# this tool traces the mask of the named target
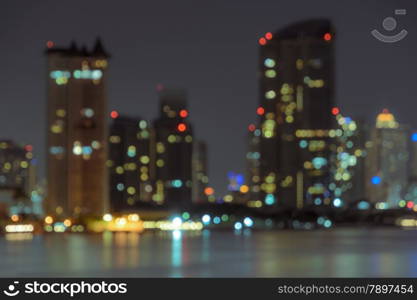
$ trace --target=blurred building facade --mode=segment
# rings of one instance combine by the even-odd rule
[[[160,100],[160,115],[154,122],[155,142],[153,152],[155,167],[155,191],[153,196],[153,200],[158,203],[174,207],[191,205],[192,201],[192,175],[193,133],[191,125],[187,118],[189,114],[185,90],[179,89],[168,89],[164,88],[159,92]]]
[[[46,203],[46,213],[56,216],[64,216],[101,215],[108,209],[108,178],[106,166],[108,129],[107,120],[107,69],[109,56],[98,39],[92,51],[88,51],[85,47],[78,48],[74,42],[69,48],[59,48],[54,46],[52,42],[48,42],[47,57],[47,146],[47,171],[48,189]]]
[[[31,145],[20,146],[11,140],[0,140],[0,215],[15,214],[28,214],[32,213],[33,207],[31,200],[31,194],[35,187],[36,183],[36,174],[35,161],[33,158],[33,149]]]
[[[152,201],[152,194],[153,188],[151,174],[152,163],[151,158],[151,143],[152,133],[148,122],[140,118],[136,118],[121,116],[115,111],[111,111],[112,121],[110,126],[109,139],[109,159],[107,163],[109,168],[110,188],[110,203],[112,211],[124,211],[134,209],[140,207],[141,203]]]
[[[378,208],[397,208],[403,199],[403,193],[409,178],[409,129],[397,122],[393,114],[385,108],[377,117],[375,126],[371,129],[370,142],[368,145],[367,171],[366,176],[366,195],[370,202]]]
[[[264,206],[299,209],[313,205],[318,198],[323,205],[330,205],[331,192],[328,188],[330,181],[330,157],[331,153],[329,131],[335,126],[331,111],[334,105],[334,31],[329,21],[320,19],[302,22],[291,25],[273,34],[269,32],[259,39],[260,47],[259,73],[260,79],[260,104],[257,111],[260,116],[259,125],[260,132],[259,151],[260,157],[259,182]]]

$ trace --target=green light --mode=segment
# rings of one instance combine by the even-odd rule
[[[265,71],[265,76],[268,78],[275,78],[276,76],[276,71],[274,70],[269,70]]]
[[[190,214],[188,212],[184,212],[182,215],[182,217],[184,220],[188,220],[190,218]]]

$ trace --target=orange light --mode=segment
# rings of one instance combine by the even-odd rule
[[[204,190],[204,193],[208,196],[213,195],[214,193],[214,189],[210,187],[206,187]]]
[[[262,107],[258,107],[257,110],[257,114],[259,115],[263,115],[265,113],[265,109]]]
[[[249,131],[253,132],[256,128],[257,127],[253,124],[250,124],[248,127]]]
[[[178,131],[183,132],[187,130],[187,128],[186,124],[182,123],[179,123],[177,127]]]
[[[246,185],[242,185],[240,188],[240,192],[243,193],[247,193],[249,191],[249,187]]]
[[[265,34],[265,37],[267,40],[271,40],[273,36],[274,35],[270,32],[268,32]]]
[[[180,111],[179,114],[182,118],[186,118],[188,115],[188,111],[184,109]]]
[[[49,49],[52,48],[54,46],[54,42],[52,41],[47,41],[46,45],[48,49],[49,47]]]
[[[266,45],[267,40],[263,37],[262,36],[259,40],[259,44],[262,45]]]
[[[116,119],[119,115],[120,114],[116,111],[115,110],[111,111],[110,115],[112,119]]]
[[[63,222],[66,227],[70,227],[72,224],[71,220],[69,219],[65,219],[64,222]]]
[[[332,109],[332,114],[334,115],[338,115],[340,112],[339,108],[335,107],[333,108]]]
[[[332,39],[332,35],[329,33],[325,33],[323,37],[325,41],[330,41]]]
[[[12,221],[15,222],[19,221],[19,216],[17,215],[12,215],[11,218]]]

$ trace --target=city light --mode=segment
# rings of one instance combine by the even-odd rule
[[[206,187],[204,190],[204,192],[207,196],[215,194],[214,193],[214,189],[211,187]]]
[[[54,220],[51,216],[47,216],[46,218],[45,216],[44,222],[49,225],[51,225],[54,221]]]
[[[177,127],[177,130],[180,132],[184,132],[188,129],[187,128],[186,124],[182,123],[179,123]]]
[[[203,215],[202,219],[201,219],[204,225],[208,225],[210,223],[211,219],[210,215],[206,214],[204,215]]]
[[[243,222],[245,226],[250,227],[252,227],[254,223],[252,219],[249,217],[245,217]]]
[[[234,229],[237,230],[241,230],[242,228],[243,227],[241,222],[236,222],[234,225]]]
[[[113,218],[111,214],[106,214],[103,216],[103,220],[107,222],[113,221],[112,220]]]
[[[265,111],[266,110],[262,107],[258,107],[257,110],[257,114],[261,116],[262,115],[264,115]]]
[[[267,40],[271,40],[273,38],[273,34],[271,32],[267,32],[265,35],[265,37]]]
[[[19,224],[17,225],[6,225],[5,227],[5,231],[8,233],[29,233],[34,231],[34,226],[30,224]]]
[[[340,112],[339,108],[335,107],[333,108],[332,109],[332,114],[334,115],[338,115]]]
[[[377,185],[379,185],[380,184],[382,180],[381,181],[381,177],[377,176],[373,176],[371,179],[372,184]]]
[[[263,46],[264,45],[266,45],[267,41],[264,37],[261,37],[259,40],[259,44]]]
[[[324,40],[326,41],[330,41],[332,39],[332,35],[329,33],[325,33],[323,36]]]
[[[114,119],[118,118],[119,114],[116,110],[112,110],[114,111],[111,111],[110,115],[112,119]]]
[[[182,111],[181,109],[179,113],[180,117],[185,118],[188,116],[188,111],[184,109]]]

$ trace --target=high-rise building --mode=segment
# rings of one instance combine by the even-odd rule
[[[192,167],[193,135],[191,125],[187,120],[189,113],[187,109],[186,94],[184,90],[176,89],[162,89],[160,92],[160,117],[154,122],[155,138],[153,156],[155,163],[155,192],[153,196],[154,201],[173,207],[186,206],[191,204],[192,190]]]
[[[9,214],[28,214],[32,213],[31,193],[35,186],[36,175],[35,162],[33,158],[32,145],[20,146],[10,140],[0,140],[0,215]]]
[[[260,79],[260,105],[257,110],[260,120],[259,128],[261,132],[259,145],[260,161],[260,184],[262,195],[262,200],[266,206],[299,209],[309,206],[320,200],[323,205],[331,205],[331,193],[328,188],[330,181],[330,169],[329,162],[330,154],[329,130],[335,126],[331,112],[334,102],[334,32],[330,21],[320,19],[301,22],[289,26],[273,34],[269,32],[259,39],[260,49],[259,73]]]
[[[72,216],[101,215],[108,207],[108,178],[106,165],[108,144],[107,139],[108,130],[107,121],[107,69],[109,56],[98,39],[93,49],[89,51],[83,46],[80,50],[74,43],[68,48],[59,48],[54,46],[52,42],[48,42],[47,57],[48,85],[47,96],[47,168],[48,190],[46,205],[46,213],[57,216]]]
[[[207,147],[206,143],[197,140],[193,143],[192,166],[192,184],[193,182],[192,191],[192,199],[193,203],[199,204],[203,204],[208,202],[208,197],[211,195],[207,195],[206,190],[208,185],[207,164]]]
[[[400,206],[406,206],[409,208],[413,208],[414,211],[417,211],[417,131],[413,131],[410,135],[410,146],[409,151],[410,155],[409,172],[409,177],[407,187],[404,191],[403,195],[404,201]]]
[[[255,124],[250,124],[248,127],[248,137],[247,135],[248,143],[247,142],[248,147],[246,155],[246,181],[249,189],[248,194],[249,199],[247,203],[248,206],[258,208],[262,207],[265,203],[261,200],[260,173],[260,152],[259,148],[261,131],[257,128]]]
[[[330,164],[330,182],[328,187],[331,192],[332,203],[332,207],[341,209],[348,207],[352,207],[357,200],[363,199],[363,195],[364,177],[363,173],[364,169],[364,143],[363,128],[358,127],[357,122],[348,117],[341,114],[339,108],[334,108],[332,111],[338,126],[334,129],[329,130],[331,155]],[[320,206],[323,204],[321,199],[318,198],[313,201],[315,205]],[[312,166],[321,162],[316,159],[312,161]],[[307,146],[311,147],[312,143]]]
[[[380,209],[389,208],[397,208],[403,200],[403,194],[408,182],[409,148],[409,130],[397,122],[393,114],[385,108],[377,117],[375,126],[371,132],[370,142],[368,146],[368,156],[366,162],[366,195],[370,202]]]
[[[108,162],[110,178],[110,198],[111,210],[117,212],[137,208],[141,206],[144,202],[152,202],[152,197],[151,164],[150,156],[151,142],[151,129],[148,122],[140,118],[134,118],[119,115],[115,110],[111,112],[113,120],[110,127],[109,148],[109,158]]]

